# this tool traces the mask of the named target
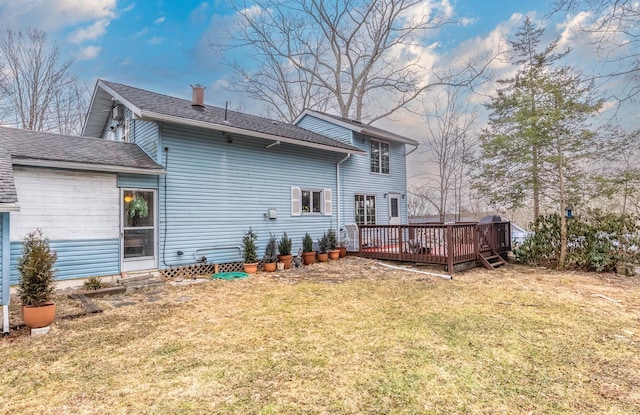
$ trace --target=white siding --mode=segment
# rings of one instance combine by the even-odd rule
[[[119,238],[119,190],[116,185],[116,174],[110,174],[60,171],[49,169],[38,169],[14,167],[15,180],[21,212],[11,213],[11,241],[18,241],[36,228],[41,228],[49,240],[87,240]]]

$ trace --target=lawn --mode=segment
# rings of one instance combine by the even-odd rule
[[[514,266],[494,271],[478,269],[458,274],[451,280],[386,268],[366,259],[350,258],[274,275],[263,274],[241,281],[210,281],[190,286],[166,287],[158,298],[132,294],[129,307],[114,308],[104,301],[105,312],[72,320],[57,320],[48,335],[40,337],[13,336],[0,342],[0,413],[15,414],[440,414],[636,414],[640,405],[640,280],[607,274],[564,273]]]

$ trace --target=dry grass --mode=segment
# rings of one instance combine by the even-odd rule
[[[385,268],[364,259],[350,258],[338,262],[311,266],[302,273],[293,271],[279,276],[263,275],[240,281],[214,281],[191,286],[166,288],[159,299],[138,294],[128,299],[136,304],[121,308],[107,308],[103,314],[55,323],[47,337],[12,337],[1,342],[0,413],[40,414],[190,414],[213,413],[248,414],[445,414],[466,413],[489,414],[622,414],[637,413],[640,403],[640,285],[638,280],[607,275],[550,272],[512,266],[498,271],[473,270],[458,275],[451,281]]]

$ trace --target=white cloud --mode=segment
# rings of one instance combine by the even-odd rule
[[[143,29],[137,32],[136,32],[135,36],[138,37],[145,35],[149,31],[148,27],[144,27]]]
[[[104,19],[109,20],[116,16],[116,0],[0,0],[0,18],[5,26],[20,30],[29,27],[35,27],[47,31],[52,31],[75,25]]]
[[[84,48],[83,48],[77,53],[76,58],[79,60],[91,60],[96,58],[99,54],[101,50],[101,47],[93,46],[88,46]]]
[[[94,40],[102,36],[106,31],[106,29],[110,23],[110,20],[106,19],[102,19],[89,26],[76,29],[68,36],[68,40],[73,43],[79,44],[87,40]]]
[[[158,37],[155,36],[151,38],[146,42],[152,45],[156,45],[162,43],[165,39],[166,38]]]
[[[155,24],[159,24],[163,23],[166,19],[166,16],[161,16],[163,17],[158,18],[155,20],[154,21]]]

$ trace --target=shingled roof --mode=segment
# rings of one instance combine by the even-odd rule
[[[300,121],[307,115],[321,119],[332,123],[337,124],[356,132],[368,135],[372,137],[396,142],[404,144],[408,144],[416,147],[420,144],[416,141],[407,137],[358,121],[339,116],[307,109],[305,109],[296,119],[293,123],[296,124]]]
[[[83,132],[85,136],[100,137],[114,99],[124,104],[138,117],[142,119],[162,121],[224,131],[277,141],[343,153],[351,153],[358,154],[363,152],[352,146],[288,123],[248,114],[208,105],[203,108],[194,108],[191,101],[99,79],[96,87],[90,112]]]
[[[142,174],[165,174],[162,166],[154,162],[146,153],[135,144],[102,140],[90,138],[24,130],[6,127],[0,127],[0,210],[6,210],[18,202],[12,165],[22,165],[65,168],[79,170],[114,172],[126,172]]]

